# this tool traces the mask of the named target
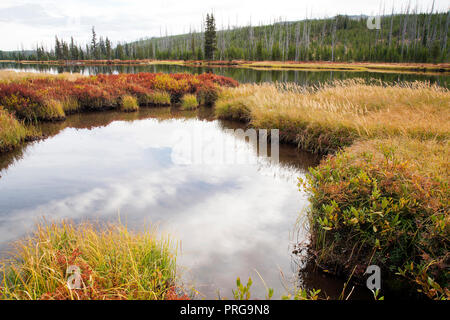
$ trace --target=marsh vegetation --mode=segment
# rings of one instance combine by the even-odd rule
[[[409,280],[409,284],[432,299],[449,298],[447,265],[449,256],[450,224],[448,201],[450,196],[448,186],[449,128],[450,94],[448,90],[425,83],[398,84],[393,86],[380,83],[369,84],[359,81],[346,81],[314,88],[305,88],[292,85],[246,85],[223,91],[217,103],[216,112],[218,117],[245,121],[256,128],[279,128],[281,138],[288,143],[294,143],[300,148],[323,154],[329,154],[317,168],[311,168],[306,180],[300,180],[300,186],[308,191],[311,204],[309,211],[311,231],[311,243],[310,250],[319,266],[340,275],[361,277],[369,264],[378,264],[388,271],[389,277],[397,280],[402,276]],[[387,282],[392,287],[397,285]]]
[[[5,151],[29,138],[29,124],[38,121],[60,120],[73,113],[92,110],[136,111],[126,117],[138,117],[140,107],[179,104],[181,109],[194,110],[200,106],[213,106],[214,115],[219,119],[236,120],[247,126],[268,129],[280,129],[280,140],[299,149],[322,155],[323,159],[318,166],[313,165],[308,174],[299,181],[301,192],[307,192],[310,205],[308,212],[310,231],[309,254],[320,268],[346,278],[350,275],[361,279],[368,264],[379,264],[389,275],[391,288],[400,285],[403,293],[412,294],[418,290],[430,299],[445,299],[449,297],[448,284],[449,207],[448,175],[450,94],[448,89],[427,82],[391,83],[358,79],[340,81],[312,86],[301,86],[290,83],[256,84],[237,85],[233,79],[207,74],[196,76],[184,74],[173,75],[155,74],[102,75],[87,77],[73,76],[69,79],[63,76],[42,78],[35,75],[7,74],[0,84],[0,104],[5,107],[0,111],[2,146]],[[91,297],[122,297],[112,286],[111,296],[100,290]],[[164,290],[156,292],[154,298],[163,298],[171,287],[168,283]],[[50,236],[41,225],[38,240]],[[20,297],[12,288],[11,283],[7,286],[10,297]],[[54,294],[60,280],[55,281],[47,292]],[[71,247],[64,252],[66,257],[71,257],[75,249]],[[45,290],[39,289],[33,298],[42,297]],[[28,292],[28,287],[19,287],[21,292]],[[144,291],[142,297],[147,297],[151,290]],[[16,277],[23,284],[29,282]]]
[[[179,298],[175,288],[176,264],[176,245],[167,238],[161,238],[151,229],[141,233],[133,232],[121,223],[99,226],[87,222],[76,225],[70,222],[52,223],[44,221],[37,225],[33,234],[15,244],[13,256],[3,261],[0,267],[2,278],[0,285],[0,299],[39,300],[83,300],[87,299],[106,300],[140,299],[149,300],[174,299]],[[75,289],[70,289],[67,284],[73,274],[70,268],[78,267],[80,282]]]

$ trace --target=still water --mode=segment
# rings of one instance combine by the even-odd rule
[[[450,84],[450,76],[446,74],[401,73],[363,72],[335,71],[281,70],[259,70],[242,68],[226,67],[216,67],[210,68],[186,66],[168,65],[139,65],[135,66],[131,65],[99,66],[53,66],[37,64],[30,64],[4,63],[0,62],[0,69],[7,69],[19,71],[33,72],[60,73],[64,72],[81,73],[86,75],[126,73],[151,72],[162,73],[198,73],[209,72],[233,78],[241,83],[282,82],[294,82],[298,84],[307,86],[330,81],[356,78],[371,79],[377,79],[388,83],[418,81],[429,81],[438,85],[449,88]]]
[[[295,225],[307,205],[306,196],[297,189],[297,177],[302,177],[309,166],[317,164],[318,159],[311,154],[300,152],[290,146],[280,146],[280,163],[271,163],[267,157],[260,157],[252,144],[228,130],[239,128],[239,124],[214,120],[209,109],[190,112],[181,111],[176,108],[145,109],[133,114],[110,112],[70,115],[65,122],[45,124],[41,128],[50,138],[29,144],[13,152],[0,156],[0,250],[5,251],[9,243],[33,230],[33,225],[39,218],[105,221],[116,221],[119,217],[135,230],[157,223],[160,230],[178,241],[179,253],[177,261],[183,284],[195,287],[200,293],[198,297],[217,298],[218,296],[231,298],[236,278],[246,279],[251,276],[255,283],[252,291],[255,297],[264,298],[265,290],[258,273],[279,297],[286,292],[284,286],[292,288],[299,283],[297,262],[292,256],[291,243],[307,239],[306,231]],[[202,142],[214,147],[218,141],[225,141],[221,150],[225,154],[245,161],[227,162],[202,161],[190,163],[186,160],[190,154],[179,150],[186,150],[186,140],[180,139],[192,136],[199,132]],[[342,287],[342,282],[316,281],[309,283],[306,276],[302,283],[307,286],[323,287],[331,295],[338,295]]]
[[[131,114],[114,112],[92,113],[72,115],[64,122],[41,124],[43,132],[48,135],[47,139],[29,144],[10,153],[0,155],[0,255],[5,254],[10,243],[32,231],[35,223],[42,217],[55,220],[66,218],[76,222],[87,219],[101,222],[123,220],[133,229],[142,229],[151,224],[159,226],[159,230],[178,241],[178,259],[180,281],[187,287],[194,286],[199,293],[197,298],[231,298],[236,278],[253,279],[252,298],[264,298],[266,291],[260,276],[267,285],[275,290],[274,297],[278,298],[296,286],[320,289],[330,297],[337,298],[341,293],[344,283],[315,272],[298,273],[298,268],[306,262],[291,254],[294,244],[308,239],[305,209],[308,205],[306,194],[298,190],[297,177],[304,177],[308,167],[318,164],[319,158],[290,146],[280,146],[280,161],[275,163],[259,155],[255,146],[228,130],[242,128],[242,124],[215,120],[210,109],[204,108],[194,111],[183,111],[173,108],[147,108]],[[370,73],[352,72],[268,71],[232,68],[203,68],[161,65],[139,66],[107,66],[65,67],[0,63],[0,68],[34,72],[80,72],[85,74],[133,72],[184,72],[199,73],[209,71],[231,77],[241,82],[288,81],[306,85],[332,80],[358,77],[378,79],[391,82],[425,80],[448,87],[448,76],[439,75]],[[202,141],[201,150],[212,150],[213,155],[202,157],[200,161],[189,161],[189,150],[195,149],[193,141]],[[370,298],[370,292],[365,288],[353,292],[353,298]],[[217,161],[217,154],[227,157],[228,161]]]

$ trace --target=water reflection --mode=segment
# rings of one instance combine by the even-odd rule
[[[158,223],[162,229],[181,241],[181,254],[177,262],[184,267],[182,271],[184,282],[194,285],[206,297],[215,298],[219,289],[222,296],[230,297],[236,277],[247,278],[251,276],[255,281],[254,289],[255,297],[264,297],[265,290],[255,271],[259,272],[269,286],[275,289],[278,296],[284,293],[279,269],[290,282],[295,278],[295,269],[291,268],[290,242],[296,219],[307,203],[305,195],[297,191],[296,178],[304,175],[307,167],[318,163],[316,158],[287,146],[280,147],[280,164],[273,165],[257,157],[254,149],[243,140],[235,139],[235,145],[225,151],[242,154],[255,160],[252,164],[230,165],[181,165],[173,161],[172,152],[174,147],[173,132],[180,129],[189,130],[200,128],[205,136],[226,136],[227,123],[211,119],[210,111],[186,112],[171,108],[143,109],[134,115],[114,112],[95,113],[69,116],[65,122],[46,124],[41,129],[50,136],[45,140],[29,144],[22,149],[0,158],[1,171],[0,186],[0,247],[4,249],[8,243],[30,231],[37,218],[44,216],[50,219],[70,218],[74,220],[89,219],[104,221],[116,221],[119,213],[131,227],[139,229],[146,223]]]
[[[86,75],[126,73],[151,72],[174,73],[179,73],[183,72],[192,73],[197,73],[212,72],[216,74],[227,76],[237,80],[242,83],[281,82],[293,82],[307,86],[323,82],[355,78],[372,79],[381,80],[390,83],[404,81],[429,81],[448,88],[450,75],[446,74],[394,73],[370,72],[332,71],[283,70],[257,70],[244,68],[224,67],[197,67],[173,65],[116,65],[80,66],[73,65],[61,66],[56,66],[37,64],[21,64],[0,62],[0,69],[10,69],[19,71],[36,72],[46,72],[55,74],[64,72],[81,73]]]

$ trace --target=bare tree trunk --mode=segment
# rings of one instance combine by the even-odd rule
[[[450,11],[448,11],[446,20],[446,24],[444,30],[443,40],[442,51],[442,55],[447,49],[447,42],[448,32],[450,20]]]
[[[334,57],[335,49],[336,39],[337,23],[337,19],[336,17],[333,25],[332,28],[332,62],[334,62]]]
[[[406,34],[407,28],[408,19],[410,6],[410,2],[408,2],[407,10],[406,10],[404,23],[403,27],[402,38],[401,57],[403,58],[404,49],[405,45]]]
[[[432,40],[431,37],[432,37],[431,22],[432,15],[434,10],[435,0],[433,0],[429,15],[428,14],[427,34],[427,42],[426,42],[428,47],[431,47]]]
[[[300,30],[299,32],[300,24],[301,23],[297,23],[296,26],[296,46],[295,57],[295,61],[298,61],[299,59],[299,36]]]

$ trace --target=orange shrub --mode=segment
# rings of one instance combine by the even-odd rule
[[[19,118],[29,120],[52,120],[63,119],[65,115],[63,109],[73,112],[80,110],[97,110],[115,108],[119,107],[123,95],[131,95],[137,98],[139,105],[154,105],[152,98],[154,92],[169,93],[172,102],[179,102],[182,96],[194,93],[202,104],[211,105],[216,101],[220,86],[236,87],[238,83],[232,79],[212,74],[193,75],[188,74],[139,73],[135,74],[101,75],[79,78],[73,81],[56,78],[29,79],[13,82],[0,84],[0,104],[12,112]],[[70,101],[70,107],[63,107]]]

